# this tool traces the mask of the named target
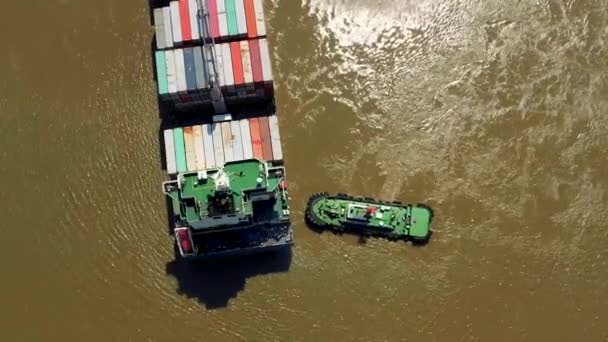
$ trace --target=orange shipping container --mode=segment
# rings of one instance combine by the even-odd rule
[[[233,72],[234,80],[235,85],[241,85],[244,83],[243,66],[241,56],[240,42],[230,42],[230,47],[232,59]]]
[[[258,118],[253,118],[249,120],[250,128],[250,132],[254,158],[264,159],[260,129],[260,123]]]
[[[252,0],[244,0],[244,4],[246,16],[247,28],[248,36],[249,38],[253,38],[257,37],[256,18],[254,5],[254,1]]]
[[[268,117],[264,116],[259,118],[260,134],[262,143],[263,159],[268,161],[273,160],[272,147]]]

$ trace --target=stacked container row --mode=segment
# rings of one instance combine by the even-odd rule
[[[273,77],[267,40],[263,38],[227,43],[215,44],[214,46],[181,48],[179,49],[155,51],[156,58],[158,90],[159,95],[162,100],[170,100],[176,103],[185,103],[201,101],[211,101],[211,88],[220,88],[226,100],[245,97],[266,98],[273,96]]]
[[[154,13],[154,21],[156,32],[156,44],[158,49],[165,49],[206,39],[214,38],[218,42],[240,39],[264,37],[266,33],[262,0],[180,0],[170,2],[168,7],[155,8]]]
[[[278,122],[276,115],[268,116],[217,123],[175,128],[164,131],[164,138],[166,157],[167,172],[172,175],[178,173],[203,170],[222,166],[227,162],[243,160],[254,158],[269,161],[279,161],[283,159]]]

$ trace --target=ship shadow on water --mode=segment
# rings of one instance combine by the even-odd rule
[[[291,247],[276,251],[262,252],[248,255],[229,257],[220,259],[200,260],[185,260],[178,257],[166,265],[167,274],[177,279],[178,284],[177,293],[190,298],[195,298],[208,309],[213,310],[227,307],[231,299],[236,298],[240,292],[245,290],[248,278],[275,273],[282,273],[290,270],[292,255]]]

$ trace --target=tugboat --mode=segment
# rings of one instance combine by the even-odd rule
[[[180,255],[185,258],[198,257],[202,258],[240,254],[250,252],[282,248],[293,245],[293,233],[289,218],[288,196],[284,168],[258,159],[251,159],[225,163],[223,167],[178,174],[177,179],[163,183],[163,191],[170,199],[172,206],[175,238]]]
[[[387,238],[391,240],[410,240],[415,243],[423,244],[429,240],[431,233],[431,223],[433,216],[433,212],[431,208],[423,204],[409,205],[404,205],[399,202],[387,202],[379,201],[369,198],[357,198],[342,194],[331,196],[327,193],[318,193],[310,197],[306,210],[306,221],[314,227],[324,229],[328,228],[338,232],[347,231],[368,235]]]

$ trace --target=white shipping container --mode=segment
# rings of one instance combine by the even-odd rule
[[[174,138],[172,129],[164,130],[164,140],[165,148],[166,162],[167,174],[176,174],[177,170],[175,152]]]
[[[251,140],[250,127],[248,119],[243,119],[239,121],[241,134],[241,139],[243,147],[243,159],[253,159],[253,149]]]
[[[174,44],[182,43],[181,26],[179,7],[179,3],[178,1],[174,1],[170,3],[171,16],[171,20],[173,39]]]
[[[194,136],[193,127],[184,127],[184,133],[185,151],[186,155],[187,171],[196,171],[196,166],[197,162],[196,159],[196,155],[194,143]]]
[[[224,71],[224,75],[225,85],[229,87],[234,86],[234,79],[232,63],[231,51],[229,43],[225,43],[220,45],[223,52],[222,56],[223,58]]]
[[[199,40],[200,38],[200,34],[199,23],[200,25],[198,14],[199,14],[198,1],[196,0],[189,0],[190,23],[191,25],[191,35],[193,40]]]
[[[235,5],[237,21],[237,30],[239,35],[246,35],[247,33],[246,13],[245,12],[244,0],[235,0]]]
[[[172,94],[177,92],[177,83],[175,65],[175,54],[174,50],[167,50],[165,52],[167,71],[167,75],[168,93]]]
[[[165,40],[165,47],[168,48],[175,46],[173,42],[172,27],[171,12],[170,7],[164,7],[162,8],[163,12],[164,28],[165,37],[164,42]]]
[[[275,115],[273,115],[268,117],[270,132],[271,140],[273,155],[273,160],[283,160],[283,154],[282,150],[280,134],[279,130],[278,117]]]
[[[215,160],[215,156],[213,140],[213,134],[211,125],[207,124],[202,126],[203,130],[203,139],[205,154],[206,168],[215,168],[216,166]]]
[[[267,39],[259,39],[260,54],[262,65],[263,79],[265,82],[269,82],[273,80],[272,71],[272,66],[270,58],[269,49]]]
[[[219,80],[219,83],[220,87],[225,86],[226,82],[224,76],[224,69],[223,54],[223,50],[221,47],[222,44],[216,44],[213,49],[215,53],[214,58],[216,62],[217,72]]]
[[[178,92],[185,92],[187,89],[186,77],[185,73],[184,56],[183,49],[176,49],[175,52],[176,80],[177,78],[177,88]]]
[[[205,159],[205,155],[203,137],[203,129],[201,125],[198,125],[193,127],[194,144],[196,157],[196,170],[203,170],[206,168]]]
[[[164,21],[163,12],[162,8],[157,8],[153,10],[154,17],[154,21],[156,37],[156,45],[158,49],[164,49],[166,45],[165,42]]]
[[[244,158],[241,133],[239,121],[231,121],[230,123],[232,136],[233,138],[233,144],[234,160],[239,161],[244,159]]]
[[[222,136],[224,151],[225,162],[230,162],[235,160],[234,158],[233,139],[230,122],[222,122],[221,124]]]
[[[256,19],[256,25],[258,36],[265,36],[266,34],[265,20],[263,7],[262,2],[263,4],[263,0],[254,0],[254,8]]]
[[[223,145],[222,134],[220,124],[214,123],[210,124],[212,132],[213,138],[213,142],[215,159],[216,167],[220,167],[224,165],[225,161],[224,156]]]
[[[219,31],[220,37],[224,37],[228,35],[227,17],[224,0],[218,0],[217,3],[217,10],[219,26]]]
[[[244,80],[245,84],[253,83],[253,72],[250,52],[249,45],[248,41],[245,40],[240,42],[240,48],[242,63]]]

